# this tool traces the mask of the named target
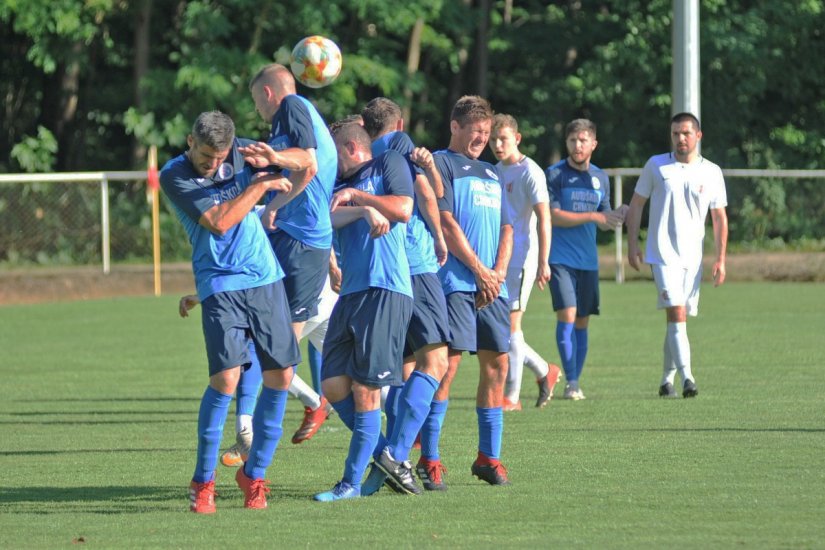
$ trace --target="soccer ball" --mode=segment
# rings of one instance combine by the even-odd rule
[[[342,57],[339,47],[331,40],[322,36],[315,35],[304,38],[295,45],[291,54],[290,67],[297,80],[306,86],[313,88],[319,88],[329,85],[339,76],[342,66]]]

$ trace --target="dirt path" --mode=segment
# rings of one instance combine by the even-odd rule
[[[152,266],[114,266],[110,274],[104,275],[100,266],[66,268],[41,268],[29,270],[12,270],[0,272],[0,305],[92,299],[131,295],[151,295],[154,291]],[[729,281],[810,281],[825,282],[825,253],[764,253],[731,255],[728,259],[727,271]],[[195,292],[190,263],[163,264],[161,282],[162,293],[177,295]],[[615,263],[612,257],[606,256],[601,259],[601,277],[611,281],[615,276]],[[628,280],[649,276],[649,272],[637,273],[625,265],[625,272]]]

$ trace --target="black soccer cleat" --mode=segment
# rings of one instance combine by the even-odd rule
[[[396,461],[391,455],[388,447],[385,447],[379,456],[374,462],[377,467],[387,475],[387,479],[394,490],[406,494],[417,495],[421,494],[422,490],[416,481],[412,471],[412,464],[408,461]]]
[[[492,485],[503,486],[511,485],[507,475],[507,470],[499,460],[486,458],[480,451],[478,457],[471,467],[471,473],[479,479],[484,481]]]
[[[698,388],[693,380],[688,379],[684,382],[683,389],[683,394],[682,394],[684,398],[690,398],[698,396]]]
[[[660,386],[658,396],[665,398],[677,398],[678,396],[674,387],[671,383],[668,382]]]

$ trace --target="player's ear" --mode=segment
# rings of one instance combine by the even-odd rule
[[[454,120],[453,119],[450,123],[451,134],[457,134],[460,128],[458,121]]]
[[[517,146],[520,145],[521,139],[522,139],[522,135],[518,132],[516,132],[515,137],[515,143]]]
[[[187,144],[191,149],[194,145],[194,138],[190,133],[187,137]]]
[[[398,132],[404,131],[404,120],[405,119],[401,118],[397,120],[396,125],[396,131],[400,131]]]

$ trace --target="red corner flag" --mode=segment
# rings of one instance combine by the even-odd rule
[[[147,174],[147,185],[149,191],[157,191],[160,187],[157,163],[157,149],[155,145],[151,145],[149,150]]]

